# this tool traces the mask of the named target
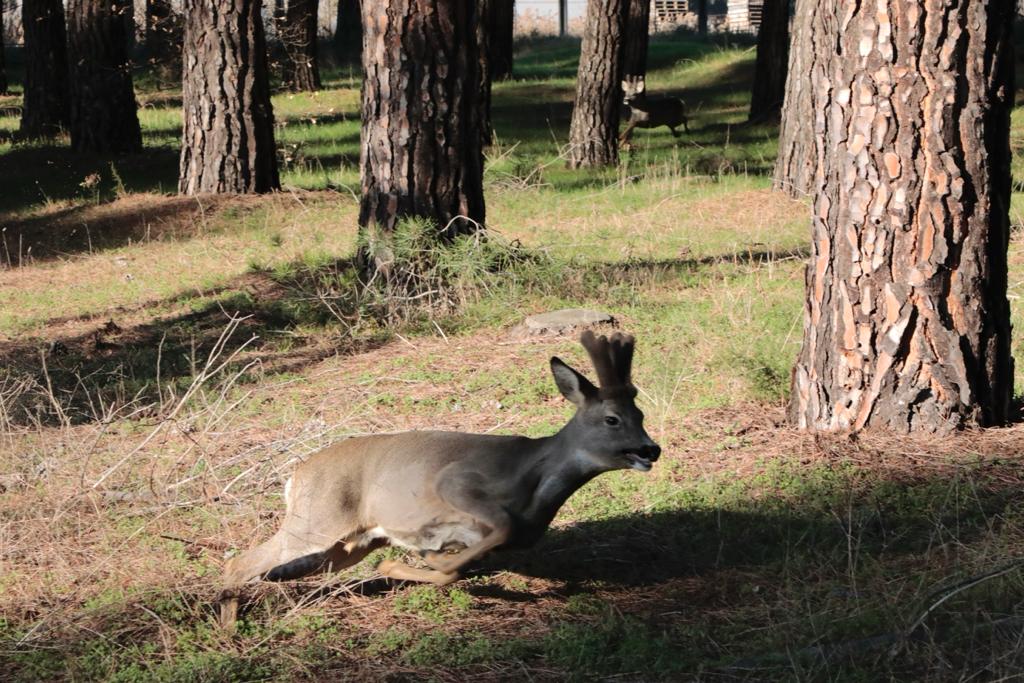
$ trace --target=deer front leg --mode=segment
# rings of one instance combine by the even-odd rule
[[[620,146],[628,145],[630,142],[632,133],[636,126],[634,123],[629,123],[620,136],[619,141]]]
[[[510,520],[493,530],[482,540],[454,554],[448,554],[431,551],[422,553],[422,558],[432,569],[418,569],[393,560],[384,560],[378,566],[378,571],[391,579],[446,585],[455,581],[462,575],[462,570],[465,566],[506,542],[510,534]]]
[[[423,560],[435,570],[444,574],[459,573],[467,565],[508,541],[512,532],[512,518],[501,505],[494,502],[494,495],[488,489],[494,484],[476,472],[454,473],[449,477],[442,478],[437,487],[437,495],[455,510],[473,519],[478,526],[490,530],[482,539],[455,554],[447,554],[430,551],[423,553]]]

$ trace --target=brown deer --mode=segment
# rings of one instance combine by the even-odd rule
[[[681,125],[689,133],[685,104],[680,98],[671,97],[647,98],[645,91],[645,79],[641,76],[628,76],[621,83],[624,96],[623,103],[630,108],[630,115],[625,129],[619,138],[620,145],[629,144],[634,128],[654,128],[662,126],[668,126],[675,138],[681,134],[675,129]]]
[[[634,403],[637,392],[630,377],[634,338],[617,332],[609,338],[585,331],[581,338],[599,379],[599,387],[555,356],[549,362],[560,393],[577,407],[574,417],[555,435],[539,438],[430,431],[375,435],[348,439],[323,449],[301,464],[285,487],[286,513],[281,527],[271,539],[227,562],[221,599],[221,622],[229,627],[237,616],[239,587],[253,579],[284,580],[352,566],[378,547],[392,545],[416,551],[430,569],[417,568],[390,559],[380,563],[378,570],[391,579],[447,584],[459,578],[465,566],[496,548],[527,547],[538,541],[568,496],[602,472],[620,469],[650,470],[662,451],[643,428],[643,415]]]

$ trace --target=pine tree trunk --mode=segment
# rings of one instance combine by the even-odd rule
[[[183,94],[184,125],[180,167],[179,190],[182,194],[267,192],[278,188],[279,184],[266,59],[266,50],[260,0],[186,0],[184,6],[185,20]]]
[[[22,4],[22,21],[24,36],[25,76],[23,108],[19,131],[22,136],[28,139],[53,135],[68,127],[70,116],[70,107],[68,95],[68,65],[64,10],[61,0],[24,0]]]
[[[838,29],[836,18],[819,10],[818,0],[796,0],[795,11],[789,50],[784,102],[780,116],[779,150],[774,170],[773,187],[794,197],[805,197],[810,191],[815,174],[817,161],[816,130],[824,124],[822,113],[814,108],[812,85],[812,73],[821,81],[826,55],[820,51],[832,41]]]
[[[90,153],[127,153],[141,151],[142,141],[128,57],[128,38],[124,13],[132,11],[132,3],[126,0],[70,0],[68,7],[68,48],[70,73],[70,129],[72,150]]]
[[[483,159],[480,124],[481,75],[477,25],[480,20],[478,0],[450,0],[442,4],[423,0],[362,0],[364,30],[361,159],[362,188],[359,221],[364,237],[360,257],[367,271],[385,268],[381,249],[402,217],[420,217],[438,226],[440,241],[476,231],[484,222]]]
[[[651,0],[628,0],[628,5],[625,29],[625,40],[623,58],[622,74],[626,77],[633,76],[645,77],[647,68],[647,56],[649,40],[649,31]]]
[[[337,59],[342,63],[354,63],[361,59],[362,37],[363,32],[360,5],[360,0],[338,0],[338,11],[334,37],[334,49]]]
[[[321,90],[321,83],[318,64],[318,0],[290,0],[288,7],[282,38],[285,53],[282,81],[287,88],[294,92],[309,92]]]
[[[629,0],[588,0],[586,26],[582,44],[576,91],[569,137],[569,166],[573,168],[612,165],[618,162],[618,128],[620,119],[622,62],[625,16]]]
[[[505,80],[511,77],[513,64],[514,28],[514,0],[489,0],[487,15],[489,72],[491,81]]]
[[[765,0],[762,9],[762,18],[758,36],[756,62],[749,117],[749,121],[759,121],[772,120],[779,116],[785,95],[785,86],[787,74],[789,43],[789,0]]]
[[[702,37],[706,37],[708,33],[708,0],[696,0],[698,20],[698,34]]]
[[[1009,117],[1014,94],[1011,32],[1015,4],[938,0],[921,5],[891,0],[865,4],[826,0],[819,8],[842,28],[831,42],[817,43],[821,67],[811,72],[811,86],[820,120],[811,259],[808,265],[803,347],[794,371],[789,418],[798,426],[818,430],[856,430],[866,427],[943,432],[966,426],[1001,424],[1010,417],[1013,382],[1007,285],[1008,210],[1010,197]]]

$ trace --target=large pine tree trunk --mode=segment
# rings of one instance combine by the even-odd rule
[[[505,80],[511,77],[513,65],[514,27],[514,0],[488,0],[487,20],[489,72],[491,81]]]
[[[338,10],[334,38],[334,49],[337,59],[343,63],[353,63],[361,59],[362,37],[362,22],[360,6],[360,0],[338,0]]]
[[[831,41],[815,43],[821,51],[810,83],[819,117],[818,173],[812,191],[814,197],[812,255],[808,267],[803,347],[793,374],[790,418],[798,426],[819,430],[841,430],[880,426],[903,430],[945,431],[963,426],[1000,424],[1010,417],[1013,378],[1007,286],[1008,209],[1010,197],[1009,115],[1014,100],[1011,30],[1014,3],[940,0],[921,5],[893,0],[865,4],[826,0],[818,10],[842,28]]]
[[[368,271],[385,268],[386,243],[400,218],[420,217],[437,226],[439,241],[475,231],[484,223],[483,160],[480,114],[481,76],[477,24],[480,19],[478,0],[450,0],[441,4],[426,0],[363,0],[364,51],[363,60],[365,75],[362,94],[361,180],[362,187],[359,223],[363,230],[362,262]]]
[[[24,36],[25,70],[24,99],[19,133],[26,138],[33,138],[55,134],[68,127],[70,116],[70,107],[68,95],[68,66],[64,10],[62,0],[24,0],[22,4],[22,21]]]
[[[68,48],[70,71],[70,122],[71,144],[73,150],[92,153],[127,153],[141,150],[142,140],[128,57],[129,37],[124,16],[133,7],[128,0],[70,0],[68,7]]]
[[[622,51],[626,10],[629,0],[588,0],[586,26],[582,44],[575,98],[569,136],[569,166],[574,168],[615,164],[618,160],[618,131],[621,102]]]
[[[184,5],[185,21],[183,94],[184,125],[180,166],[179,190],[182,194],[267,192],[278,188],[279,184],[266,59],[266,51],[260,0],[186,0]]]
[[[796,4],[789,50],[784,101],[780,116],[779,148],[773,176],[773,187],[795,197],[804,197],[809,193],[817,165],[816,130],[823,124],[822,113],[814,109],[814,98],[812,90],[812,73],[817,73],[820,82],[826,57],[821,46],[829,44],[838,30],[836,18],[820,11],[818,0],[796,0]]]
[[[756,62],[749,117],[749,121],[761,121],[773,119],[779,115],[785,95],[785,87],[787,74],[789,43],[789,0],[765,0],[762,9],[762,18],[758,36]]]
[[[624,45],[622,73],[624,77],[637,76],[642,77],[646,75],[649,38],[649,31],[651,0],[628,0],[628,5],[625,29],[625,41]]]
[[[285,52],[282,81],[287,88],[295,92],[311,91],[320,91],[321,85],[318,62],[318,0],[289,0],[286,18],[281,38]]]

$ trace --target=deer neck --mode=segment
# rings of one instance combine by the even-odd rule
[[[577,490],[590,480],[605,470],[591,461],[580,447],[579,432],[582,428],[574,418],[556,434],[541,440],[536,451],[528,464],[528,479],[536,483],[533,495],[524,516],[533,521],[547,525],[564,502]]]

